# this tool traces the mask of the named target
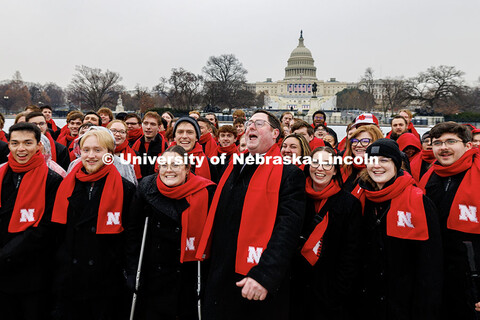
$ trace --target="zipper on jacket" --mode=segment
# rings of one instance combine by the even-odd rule
[[[93,190],[94,186],[94,183],[92,183],[89,189],[88,194],[88,199],[91,200]]]
[[[22,177],[19,173],[19,175],[17,177],[16,189],[18,189],[20,185]]]
[[[445,192],[447,192],[451,182],[451,177],[448,177],[447,183],[445,187]]]

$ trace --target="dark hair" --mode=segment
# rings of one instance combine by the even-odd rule
[[[168,124],[167,120],[162,117],[160,117],[160,120],[163,127],[166,132],[167,126],[168,128]]]
[[[293,120],[294,116],[292,112],[288,111],[285,112],[283,112],[280,118],[280,121],[282,121],[285,115],[290,114],[292,117]]]
[[[124,121],[127,115],[127,113],[123,112],[121,112],[115,115],[115,119]]]
[[[406,126],[408,126],[408,124],[407,120],[403,117],[399,115],[397,115],[393,117],[392,120],[392,124],[393,122],[393,120],[396,119],[402,119],[405,123]]]
[[[237,117],[233,122],[233,125],[239,124],[243,124],[244,125],[246,121],[244,118]]]
[[[458,123],[449,121],[450,122],[445,122],[435,125],[430,131],[430,137],[433,141],[434,138],[439,139],[444,133],[451,133],[457,135],[462,141],[464,143],[470,142],[472,139],[472,135],[470,129],[467,127]]]
[[[338,184],[342,189],[343,185],[343,182],[340,163],[333,163],[334,167],[336,170],[336,172],[333,178]],[[319,152],[324,151],[329,152],[332,156],[332,158],[336,156],[337,156],[336,152],[332,147],[326,146],[320,146],[322,147],[318,147],[311,152],[310,156],[312,159],[314,155]]]
[[[326,127],[327,135],[331,135],[334,139],[335,143],[336,146],[338,143],[338,138],[336,132],[331,128]]]
[[[301,149],[301,155],[300,155],[302,158],[310,155],[311,151],[308,143],[303,135],[295,133],[291,133],[290,135],[286,136],[282,142],[282,146],[281,149],[283,147],[283,143],[289,138],[293,138],[297,139],[300,145]]]
[[[98,119],[99,125],[103,124],[102,123],[101,117],[94,111],[87,111],[89,112],[85,113],[84,118],[88,115],[92,115],[91,114],[95,115]]]
[[[236,139],[237,136],[237,132],[235,128],[231,125],[224,125],[220,127],[217,132],[219,137],[220,133],[229,133],[233,134]]]
[[[426,138],[431,138],[430,133],[430,131],[426,131],[422,136],[422,142],[423,144],[423,140],[428,139]]]
[[[296,121],[291,127],[291,131],[294,132],[304,127],[307,128],[308,135],[312,136],[313,134],[314,136],[314,129],[311,127],[312,126],[305,121],[301,120],[298,121]]]
[[[41,132],[39,128],[35,125],[31,123],[23,122],[12,125],[9,129],[9,141],[13,132],[16,131],[23,131],[32,132],[34,135],[37,143],[41,141]]]
[[[177,145],[175,145],[166,149],[162,154],[162,155],[168,152],[176,153],[177,154],[183,158],[184,158],[189,155],[188,154],[185,149],[181,146]],[[185,164],[187,168],[190,168],[190,163],[185,163]]]
[[[277,137],[276,141],[278,142],[282,133],[281,123],[277,117],[272,113],[268,111],[264,110],[256,110],[253,114],[252,116],[258,113],[263,113],[267,115],[268,117],[268,121],[272,127],[273,129],[277,129],[279,130],[279,134]]]
[[[42,117],[45,119],[45,117],[42,112],[35,111],[33,112],[28,113],[25,117],[26,117],[26,122],[30,122],[28,121],[32,118],[41,116]]]
[[[95,125],[90,122],[86,122],[88,123],[84,123],[79,127],[78,131],[80,132],[83,128],[89,128],[95,126]]]
[[[315,115],[320,114],[322,114],[324,118],[324,121],[326,121],[326,116],[325,112],[324,112],[320,110],[319,110],[315,112],[314,113],[312,116],[312,121],[314,120],[315,116]]]
[[[125,117],[124,121],[127,121],[128,119],[133,118],[137,119],[139,125],[141,125],[142,121],[142,120],[138,114],[134,113],[128,113]]]
[[[327,126],[326,126],[323,124],[319,124],[315,126],[314,131],[315,133],[320,127],[322,128],[326,131],[328,131]]]
[[[48,110],[53,111],[51,106],[47,105],[44,105],[39,108],[43,111],[43,109],[50,109]]]

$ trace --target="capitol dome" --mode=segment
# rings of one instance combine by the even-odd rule
[[[314,60],[312,57],[311,51],[307,48],[304,45],[303,31],[301,31],[299,42],[298,46],[293,50],[288,60],[288,64],[285,70],[285,80],[296,79],[306,79],[317,80],[316,75],[316,68],[314,65]]]

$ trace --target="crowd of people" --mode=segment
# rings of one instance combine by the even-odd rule
[[[327,125],[325,112],[314,112],[311,124],[286,111],[280,118],[265,110],[256,110],[248,120],[242,110],[234,111],[232,124],[219,125],[216,114],[193,112],[177,119],[172,113],[119,114],[116,119],[108,107],[89,112],[71,111],[63,128],[55,124],[50,106],[31,106],[17,116],[8,133],[0,131],[0,319],[8,319],[302,319],[477,319],[480,309],[477,268],[480,258],[480,231],[476,187],[480,180],[480,129],[452,122],[439,123],[420,137],[412,123],[412,112],[403,109],[392,120],[390,132],[384,135],[374,114],[363,113],[347,126],[346,138],[338,142],[337,133]],[[271,157],[308,159],[301,164],[234,162],[240,154],[264,158]],[[333,157],[365,159],[365,155],[376,159],[371,162],[337,163]],[[0,114],[0,130],[6,121]],[[135,158],[141,162],[124,162]]]

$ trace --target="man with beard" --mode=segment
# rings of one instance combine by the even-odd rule
[[[391,131],[387,134],[386,138],[389,138],[396,141],[400,136],[402,134],[406,132],[407,132],[407,121],[401,116],[397,115],[392,119],[391,126]]]
[[[40,140],[41,132],[35,125],[27,123],[20,123],[10,127],[9,146],[11,153],[7,163],[0,169],[1,206],[0,213],[0,311],[1,319],[47,319],[49,290],[51,283],[51,262],[54,246],[53,239],[55,234],[50,221],[52,210],[57,189],[62,179],[58,174],[48,168],[40,151]]]
[[[99,115],[96,112],[92,111],[88,111],[85,115],[83,121],[83,123],[91,123],[96,126],[100,126],[101,124],[101,119]]]
[[[476,303],[480,306],[476,281],[471,277],[474,267],[478,270],[480,254],[480,229],[478,221],[478,208],[480,208],[480,200],[477,193],[480,186],[480,155],[477,149],[472,147],[470,130],[466,126],[453,122],[444,122],[437,125],[431,129],[430,134],[432,141],[433,154],[437,160],[420,181],[420,187],[424,188],[428,197],[437,205],[442,236],[444,255],[444,282],[442,308],[442,319],[477,319],[475,308]]]
[[[66,147],[54,140],[48,129],[46,118],[42,112],[32,112],[26,115],[26,122],[34,124],[41,130],[41,133],[45,135],[48,139],[50,143],[51,150],[52,156],[52,160],[58,164],[66,171],[70,163],[70,158]]]
[[[246,138],[249,155],[271,159],[268,164],[230,163],[222,176],[213,200],[197,253],[197,257],[203,257],[208,243],[211,243],[210,254],[210,269],[205,289],[202,319],[288,319],[289,283],[289,269],[293,254],[297,248],[305,210],[305,177],[298,168],[293,165],[273,164],[272,157],[282,157],[277,142],[282,125],[275,116],[267,111],[257,110],[247,124]]]
[[[167,144],[163,137],[159,133],[159,129],[162,122],[160,115],[155,112],[149,111],[143,116],[142,124],[143,136],[135,142],[132,148],[142,159],[144,154],[151,159],[163,153],[167,148]],[[147,160],[147,164],[142,162],[140,166],[142,177],[145,177],[155,172],[155,161],[153,164]]]

